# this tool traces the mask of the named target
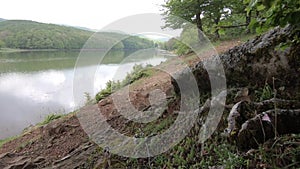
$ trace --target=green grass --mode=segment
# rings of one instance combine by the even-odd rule
[[[144,134],[147,135],[154,134],[158,134],[168,128],[174,122],[176,118],[172,116],[167,116],[166,118],[158,120],[160,121],[158,122],[154,121],[147,124],[143,129]]]
[[[19,137],[20,136],[14,136],[10,137],[6,138],[7,139],[0,140],[0,147],[1,147],[6,143],[15,139]]]

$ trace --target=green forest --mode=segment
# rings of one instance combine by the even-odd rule
[[[73,27],[55,25],[53,24],[48,24],[40,23],[32,21],[18,20],[9,20],[0,22],[0,48],[28,49],[81,49],[86,42],[94,33],[96,38],[91,38],[94,40],[93,45],[89,44],[89,47],[100,48],[110,48],[112,43],[120,39],[124,39],[120,43],[116,44],[113,48],[118,49],[134,49],[149,48],[154,46],[154,42],[147,39],[141,38],[136,36],[132,36],[128,37],[130,35],[116,33],[106,32],[101,32],[97,33],[85,30],[78,29]]]

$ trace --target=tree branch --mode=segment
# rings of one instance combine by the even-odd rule
[[[236,25],[222,26],[217,26],[217,28],[225,28],[223,29],[230,28],[235,28],[240,27],[247,26],[247,24],[239,24],[241,25]]]

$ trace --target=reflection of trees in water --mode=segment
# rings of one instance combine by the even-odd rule
[[[57,70],[66,69],[71,69],[75,66],[77,59],[79,55],[79,51],[32,51],[28,52],[20,52],[4,53],[0,53],[0,73],[15,72],[29,72],[45,70],[53,69]],[[123,60],[124,56],[124,51],[117,50],[115,51],[110,51],[104,59],[104,64],[115,63],[119,63]],[[95,57],[99,55],[99,51],[95,52],[92,51],[84,56],[88,61],[89,57]],[[83,66],[95,65],[99,62],[93,62]]]
[[[22,52],[4,53],[0,53],[0,72],[4,73],[7,72],[28,72],[45,70],[52,69],[65,69],[74,67],[79,51],[31,51],[29,52]]]
[[[102,50],[90,51],[89,50],[80,53],[80,51],[36,51],[18,52],[4,53],[0,53],[0,73],[15,72],[30,72],[46,70],[54,69],[55,70],[69,69],[73,69],[76,63],[78,56],[82,57],[87,62],[82,64],[81,66],[85,66],[98,65],[100,61],[100,57],[104,54]],[[141,61],[150,59],[156,57],[163,58],[165,57],[165,53],[156,49],[144,49],[140,50],[110,50],[104,57],[101,61],[101,64],[114,64],[127,63]]]

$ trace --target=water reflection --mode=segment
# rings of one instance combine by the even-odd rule
[[[59,69],[74,68],[77,58],[80,52],[78,51],[51,51],[53,52],[45,51],[33,51],[31,52],[24,52],[0,53],[0,73],[13,72],[27,72],[47,70],[52,69],[56,70]],[[116,51],[111,51],[107,53],[102,63],[105,64],[120,63],[126,56],[130,55],[133,51],[129,51],[115,50]],[[97,52],[90,51],[90,55],[96,55]]]
[[[146,53],[134,53],[134,55],[139,55],[139,57],[130,57],[131,54],[121,51],[112,51],[105,56],[100,65],[97,65],[97,63],[84,65],[78,68],[82,74],[93,78],[93,88],[89,88],[84,80],[80,85],[82,90],[75,92],[81,92],[78,94],[83,96],[79,105],[74,104],[73,95],[74,66],[79,52],[74,51],[70,52],[56,51],[51,52],[33,52],[0,54],[0,139],[20,133],[26,127],[37,123],[44,119],[45,116],[50,113],[63,113],[72,111],[77,107],[84,104],[84,92],[88,92],[92,96],[101,89],[105,87],[106,82],[116,77],[121,80],[132,68],[136,64],[149,64],[156,65],[166,60],[166,56],[151,54],[145,57]],[[91,70],[97,70],[95,74],[90,74]]]

